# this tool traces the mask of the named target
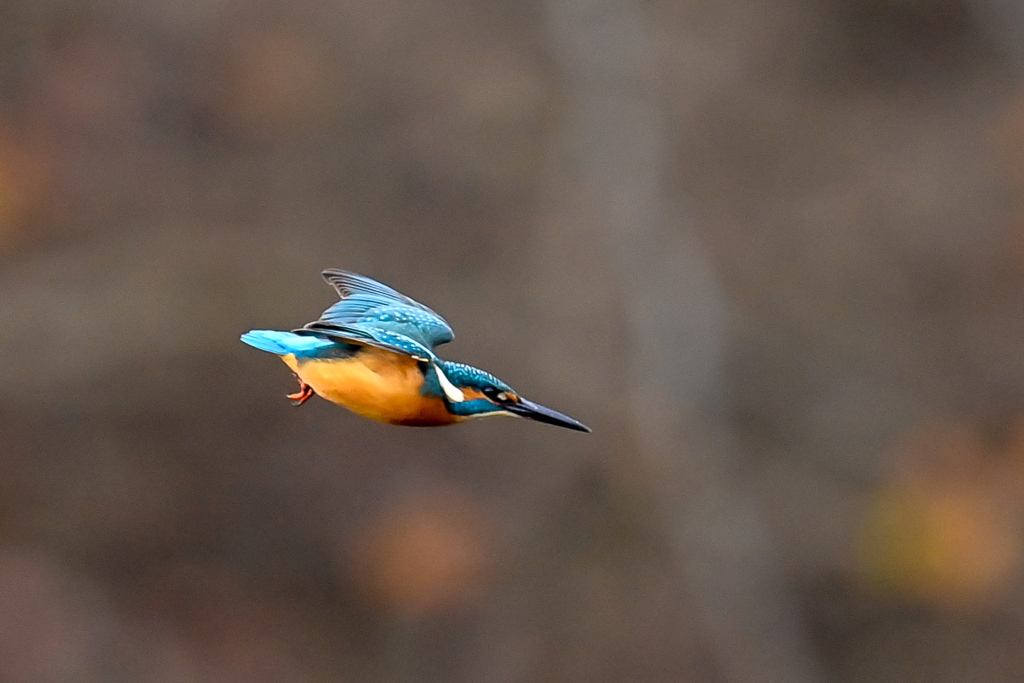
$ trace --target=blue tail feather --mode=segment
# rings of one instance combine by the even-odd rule
[[[258,349],[279,355],[292,354],[299,356],[313,356],[318,355],[337,345],[329,340],[309,335],[300,335],[288,332],[269,330],[253,330],[241,336],[241,341]]]

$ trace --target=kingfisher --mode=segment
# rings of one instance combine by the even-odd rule
[[[287,396],[298,406],[317,395],[362,416],[389,424],[412,426],[443,426],[488,416],[514,416],[584,432],[592,431],[579,421],[523,398],[507,384],[483,370],[464,364],[440,359],[434,352],[436,346],[452,341],[455,335],[447,322],[430,308],[373,279],[336,268],[321,273],[341,298],[316,320],[291,331],[253,330],[241,336],[243,342],[258,349],[278,355],[299,379],[299,391]]]

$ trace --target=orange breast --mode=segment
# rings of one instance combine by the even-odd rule
[[[285,363],[320,396],[365,417],[387,423],[415,426],[447,425],[461,420],[449,413],[441,399],[421,395],[423,376],[416,361],[408,356],[371,347],[365,348],[350,359],[318,359],[299,361],[291,354],[280,356]]]

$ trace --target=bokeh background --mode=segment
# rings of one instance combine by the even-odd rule
[[[1024,680],[1024,6],[1012,0],[148,0],[4,0],[0,12],[0,675],[1,683],[367,682],[981,683]],[[485,421],[445,430],[400,429],[368,422],[317,399],[296,410],[283,396],[296,387],[284,364],[237,342],[248,328],[290,329],[313,319],[335,299],[318,272],[342,267],[377,277],[442,312],[459,335],[443,355],[487,368],[527,395],[592,425],[592,436],[521,421]]]

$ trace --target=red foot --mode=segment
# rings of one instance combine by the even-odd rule
[[[300,406],[315,394],[313,390],[310,386],[300,379],[299,380],[300,387],[298,392],[286,396],[288,398],[293,400],[295,406]]]

